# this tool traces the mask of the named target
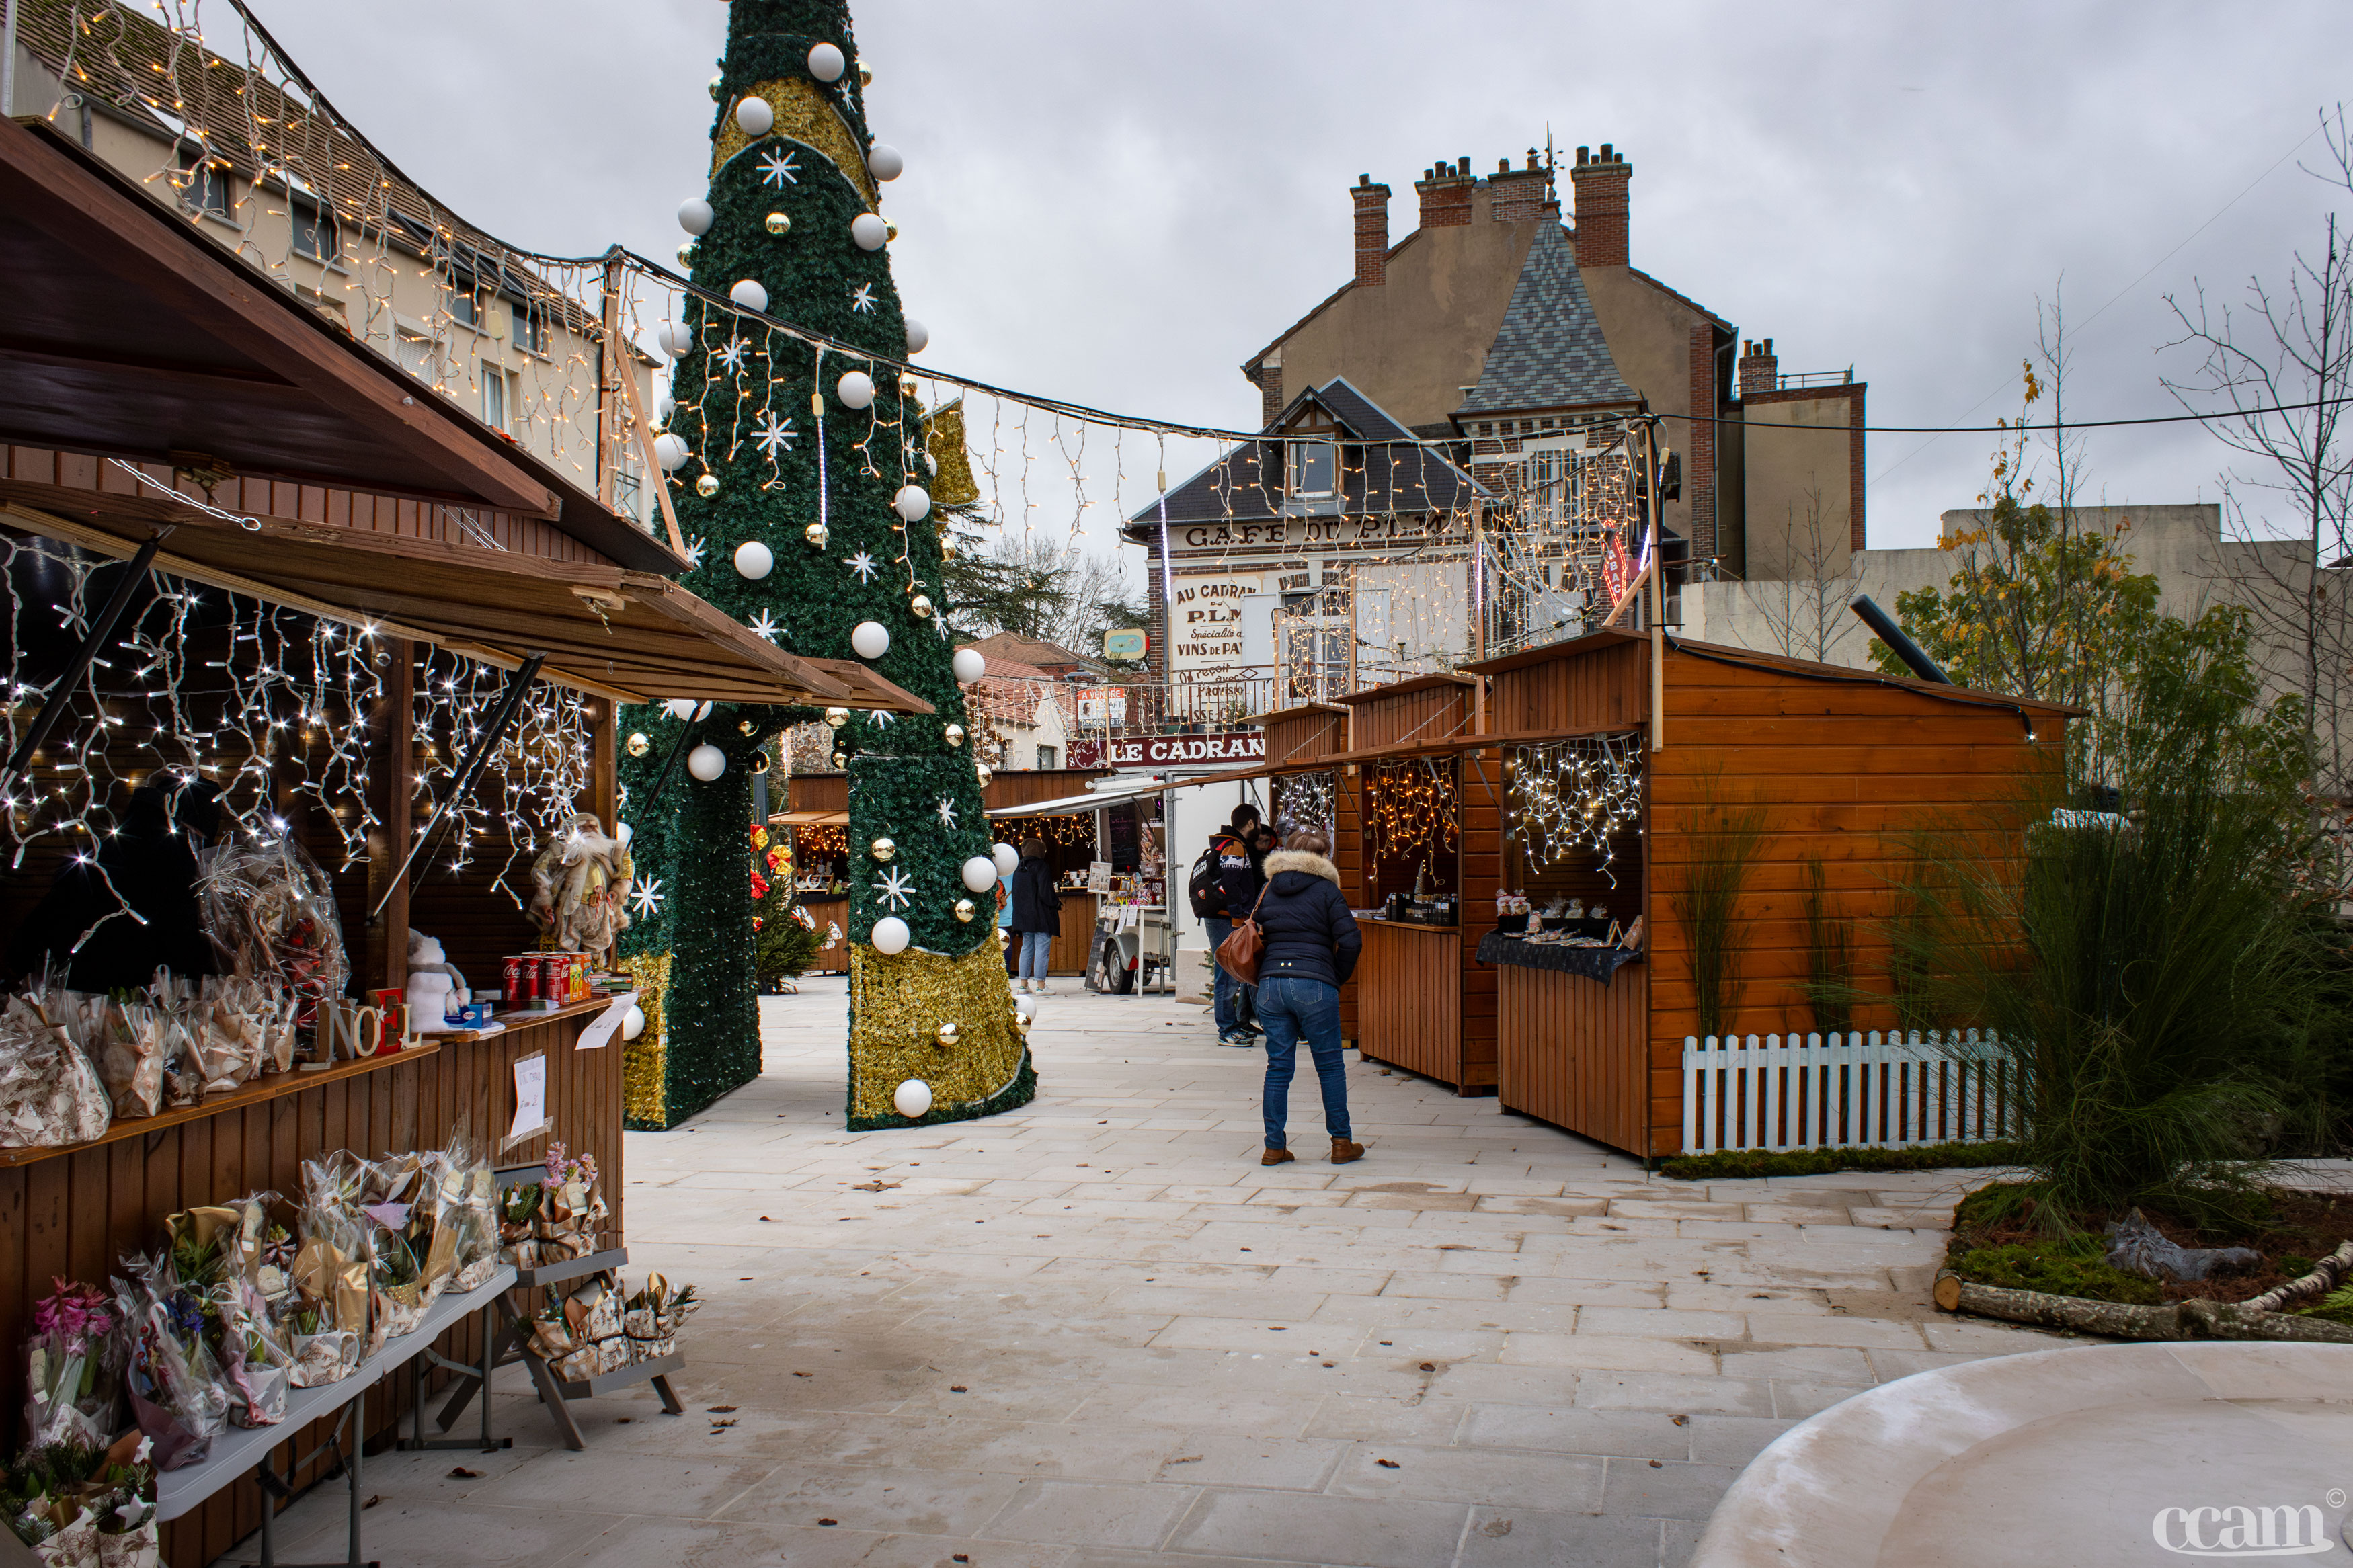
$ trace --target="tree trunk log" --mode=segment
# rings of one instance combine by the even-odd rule
[[[1963,1279],[1950,1270],[1941,1270],[1936,1279],[1932,1296],[1938,1308],[2047,1327],[2138,1341],[2225,1340],[2264,1340],[2353,1343],[2353,1328],[2326,1321],[2256,1310],[2247,1303],[2222,1303],[2200,1300],[2152,1305],[2132,1305],[1989,1286]]]
[[[2353,1267],[2353,1239],[2341,1244],[2335,1253],[2319,1261],[2312,1272],[2297,1279],[2280,1286],[2242,1304],[2245,1309],[2274,1313],[2290,1305],[2324,1297],[2332,1292]]]

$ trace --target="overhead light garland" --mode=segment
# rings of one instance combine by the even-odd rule
[[[1312,830],[1330,838],[1335,837],[1335,776],[1330,770],[1275,776],[1272,784],[1273,817],[1278,829],[1286,838],[1294,831]]]
[[[529,691],[508,735],[491,755],[468,798],[448,802],[455,834],[439,868],[454,875],[469,868],[480,845],[505,848],[505,857],[491,881],[523,909],[530,889],[518,890],[509,880],[519,862],[526,865],[544,839],[568,827],[592,782],[593,760],[591,700],[574,689],[540,683]],[[491,721],[508,678],[508,671],[433,648],[418,661],[411,727],[418,752],[411,800],[417,822],[427,820],[457,779],[470,745]]]
[[[1394,861],[1453,848],[1459,841],[1458,795],[1452,761],[1442,763],[1426,758],[1375,764],[1366,794],[1366,815],[1375,861]]]
[[[1505,833],[1517,836],[1531,868],[1543,869],[1589,853],[1614,887],[1615,840],[1629,831],[1641,834],[1641,735],[1584,737],[1554,742],[1512,748],[1504,765],[1508,776]]]

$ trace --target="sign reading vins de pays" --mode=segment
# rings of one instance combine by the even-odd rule
[[[1198,679],[1203,673],[1237,669],[1249,660],[1243,642],[1246,605],[1265,591],[1261,574],[1224,574],[1176,579],[1170,612],[1170,671],[1174,680]]]

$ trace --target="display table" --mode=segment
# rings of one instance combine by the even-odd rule
[[[1509,965],[1582,975],[1608,985],[1619,968],[1641,959],[1640,951],[1622,947],[1586,947],[1556,943],[1531,942],[1519,936],[1493,930],[1481,940],[1475,955],[1481,963],[1492,965]]]
[[[259,1428],[229,1427],[214,1438],[205,1462],[163,1473],[156,1483],[158,1521],[177,1520],[250,1472],[272,1500],[290,1492],[287,1478],[271,1466],[269,1455],[309,1422],[341,1415],[322,1450],[332,1448],[343,1466],[349,1498],[349,1565],[364,1563],[361,1549],[362,1476],[366,1426],[363,1402],[371,1388],[430,1348],[438,1336],[468,1313],[491,1310],[515,1285],[516,1270],[502,1264],[482,1286],[462,1295],[446,1293],[427,1308],[417,1330],[388,1340],[347,1377],[332,1384],[290,1391],[284,1423]],[[275,1500],[266,1502],[261,1514],[259,1563],[274,1568]],[[342,1436],[353,1412],[346,1406],[359,1406],[358,1435],[345,1452]],[[299,1468],[315,1455],[296,1460],[288,1470]]]

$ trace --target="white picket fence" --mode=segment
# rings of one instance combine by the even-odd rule
[[[1950,1037],[1902,1032],[1685,1038],[1683,1056],[1683,1152],[1906,1145],[1991,1140],[2017,1135],[2021,1104],[2010,1079],[2015,1070],[1992,1046],[1992,1037],[1971,1030]]]

